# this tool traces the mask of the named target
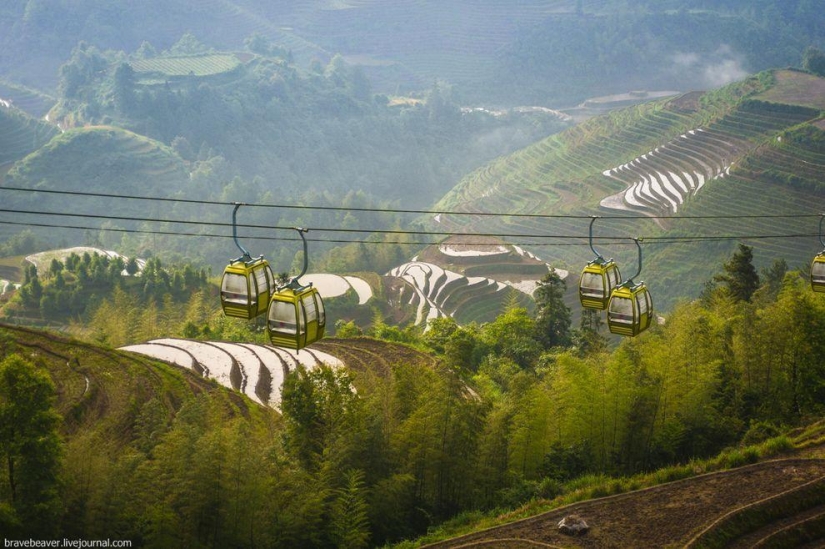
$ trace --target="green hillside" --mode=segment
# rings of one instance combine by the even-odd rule
[[[101,192],[129,195],[169,196],[185,186],[188,181],[187,166],[172,149],[158,142],[119,128],[100,126],[69,130],[59,135],[14,165],[5,176],[0,185],[33,189],[40,188],[64,191]],[[126,201],[104,203],[99,200],[76,199],[68,209],[68,197],[57,195],[41,195],[8,191],[4,195],[4,207],[19,210],[61,212],[79,214],[80,218],[63,218],[60,224],[80,226],[98,226],[102,223],[81,218],[85,215],[114,215],[125,212],[136,213],[136,206]],[[14,221],[23,221],[23,217],[17,216]],[[68,238],[69,233],[63,233],[62,238]]]
[[[697,294],[714,269],[736,247],[736,238],[709,242],[656,242],[659,237],[721,236],[810,235],[797,238],[740,239],[755,248],[756,263],[762,267],[782,257],[794,267],[806,265],[819,248],[816,230],[817,216],[824,192],[817,180],[817,168],[822,165],[822,130],[817,126],[825,101],[822,79],[806,73],[785,70],[766,72],[713,92],[687,94],[620,110],[591,120],[499,160],[465,177],[438,205],[435,209],[583,217],[497,218],[496,229],[538,235],[522,245],[537,248],[543,257],[575,272],[593,255],[586,245],[588,216],[613,216],[595,223],[596,248],[606,255],[615,255],[631,274],[636,266],[635,248],[628,239],[647,236],[643,275],[661,304],[668,306],[679,297]],[[466,215],[445,218],[454,231],[491,230],[489,217],[468,221]],[[746,219],[685,219],[686,216],[752,216]],[[754,217],[767,215],[788,215],[780,219]],[[658,222],[645,216],[663,216]]]
[[[42,146],[58,133],[57,127],[38,121],[28,116],[19,110],[0,105],[0,165],[21,159]],[[5,97],[0,93],[0,98]]]
[[[0,74],[51,94],[58,86],[61,69],[73,47],[83,43],[105,50],[136,52],[148,43],[153,50],[177,55],[193,53],[181,50],[177,41],[188,32],[209,49],[237,51],[248,37],[259,34],[290,53],[303,69],[318,61],[325,64],[337,54],[362,67],[380,93],[427,89],[435,79],[453,86],[458,94],[472,103],[573,105],[589,97],[645,89],[710,89],[754,71],[797,63],[807,45],[822,45],[823,14],[812,1],[765,0],[754,4],[728,1],[682,0],[645,1],[533,0],[510,3],[465,0],[398,2],[383,0],[316,0],[298,3],[257,0],[148,0],[137,5],[126,1],[76,3],[67,1],[15,0],[0,7]]]
[[[124,194],[143,194],[155,196],[166,196],[183,186],[189,177],[184,163],[172,149],[158,142],[116,127],[99,126],[70,130],[58,136],[16,165],[6,174],[5,183],[10,186],[27,187],[33,188],[37,186],[60,190],[93,191],[117,191]]]
[[[633,504],[633,516],[667,516],[668,528],[650,530],[653,547],[692,537],[731,511],[748,520],[746,528],[777,527],[774,511],[800,516],[822,504],[822,461],[799,459],[777,468],[769,462],[726,474],[701,475],[748,464],[795,449],[822,445],[822,426],[783,437],[778,435],[822,418],[825,295],[811,292],[805,276],[777,272],[746,299],[738,299],[721,287],[700,300],[678,305],[665,323],[610,350],[604,338],[586,329],[559,346],[549,345],[541,318],[514,307],[487,324],[462,327],[441,317],[424,333],[375,322],[374,338],[327,339],[304,351],[301,360],[268,346],[250,344],[250,334],[195,331],[185,339],[171,337],[173,329],[132,349],[191,368],[189,373],[131,354],[41,331],[0,325],[0,426],[13,442],[53,425],[48,437],[37,437],[40,446],[0,445],[0,459],[16,466],[0,468],[0,529],[13,539],[45,533],[77,539],[128,539],[141,546],[331,547],[345,536],[357,537],[356,547],[379,546],[431,532],[440,540],[484,517],[499,517],[498,524],[570,503],[700,475],[650,491],[613,498]],[[121,301],[99,318],[125,330],[143,328],[125,310],[162,311],[159,297],[139,305],[118,291]],[[757,499],[760,492],[795,501],[794,506],[767,504],[771,516],[753,515],[741,506]],[[603,524],[627,524],[621,509],[603,507]],[[264,402],[279,396],[280,416],[246,398],[241,391]],[[340,358],[346,366],[329,369],[317,363],[324,353]],[[543,515],[529,534],[542,536],[552,515]],[[601,530],[592,537],[606,542],[627,539]],[[32,411],[41,410],[50,421],[31,427]],[[220,388],[196,374],[207,373],[236,391]],[[708,496],[701,513],[695,512],[696,493]],[[26,378],[38,387],[38,393],[21,392]],[[730,530],[714,528],[708,533],[732,539]],[[595,501],[580,508],[595,512],[603,502]],[[24,474],[38,464],[39,477]],[[14,498],[15,486],[30,498]],[[691,515],[690,525],[673,517]],[[748,481],[721,484],[734,476]]]
[[[48,111],[56,102],[55,98],[24,86],[14,84],[0,80],[0,98],[9,102],[17,108],[36,118],[42,117],[46,115]]]

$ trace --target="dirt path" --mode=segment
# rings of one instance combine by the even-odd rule
[[[638,491],[575,504],[503,526],[427,546],[432,547],[472,548],[493,547],[513,548],[551,546],[594,548],[635,548],[678,547],[683,545],[710,523],[735,508],[780,493],[818,478],[825,477],[825,460],[794,458],[764,462],[728,471],[707,474]],[[557,524],[562,518],[571,514],[579,515],[587,521],[591,529],[585,536],[575,538],[558,533]]]

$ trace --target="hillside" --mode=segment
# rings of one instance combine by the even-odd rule
[[[822,165],[820,114],[825,105],[822,79],[803,72],[785,70],[766,72],[713,92],[686,94],[617,111],[593,119],[494,162],[464,178],[435,209],[537,214],[536,220],[518,218],[491,222],[489,217],[468,221],[466,216],[442,216],[442,224],[459,231],[496,229],[538,235],[520,244],[563,268],[577,271],[592,255],[585,243],[590,215],[604,216],[594,227],[597,248],[635,267],[635,247],[623,243],[634,237],[647,237],[643,275],[662,304],[670,305],[678,296],[696,295],[716,264],[741,240],[754,247],[758,263],[763,266],[783,257],[792,265],[805,265],[817,251],[816,222],[814,204],[821,201],[823,190],[816,181],[817,167]],[[763,239],[762,235],[804,235],[796,238]],[[685,257],[706,257],[701,263],[684,261]],[[712,237],[719,240],[697,241],[686,237]],[[763,218],[766,214],[788,216],[779,219]],[[739,238],[718,239],[727,235],[743,235]]]
[[[8,102],[0,101],[0,166],[18,160],[35,151],[46,143],[59,132],[56,128],[48,124],[33,119],[20,110],[11,106]]]
[[[709,473],[624,494],[604,497],[565,506],[505,525],[421,547],[436,548],[460,547],[467,548],[497,547],[507,549],[524,549],[535,546],[576,548],[641,547],[651,548],[670,547],[788,547],[825,538],[823,523],[823,506],[825,499],[825,460],[818,458],[801,459],[792,457],[768,461],[724,471]],[[591,529],[581,536],[570,536],[559,531],[558,523],[570,515],[581,517]]]
[[[217,399],[215,403],[231,416],[249,417],[250,413],[262,420],[263,412],[235,392],[222,390],[217,383],[197,375],[192,375],[182,369],[163,366],[157,362],[134,354],[123,353],[43,331],[5,325],[0,326],[0,339],[3,343],[3,356],[15,353],[23,353],[47,369],[57,389],[56,409],[64,419],[61,429],[62,434],[70,439],[75,436],[98,437],[120,449],[141,435],[136,430],[134,413],[154,403],[160,403],[163,423],[171,420],[183,404],[201,393],[210,393]]]
[[[345,367],[356,372],[385,376],[389,375],[391,365],[403,361],[407,364],[425,368],[435,367],[435,359],[424,354],[405,347],[367,339],[344,340],[327,338],[301,351],[295,351],[262,345],[222,342],[193,341],[181,339],[166,338],[128,346],[119,349],[149,357],[190,370],[205,378],[213,379],[222,385],[244,394],[257,403],[279,409],[284,380],[288,374],[300,366],[309,369],[316,368],[323,364],[338,368]]]
[[[258,34],[289,52],[300,66],[307,67],[317,60],[325,64],[337,54],[362,67],[380,93],[426,89],[435,80],[445,82],[474,103],[513,104],[571,105],[593,96],[639,90],[712,88],[759,70],[796,63],[806,46],[822,42],[822,14],[809,2],[767,1],[754,6],[732,2],[710,3],[700,0],[631,3],[584,0],[525,1],[512,4],[468,0],[399,2],[380,0],[313,1],[296,4],[256,0],[146,1],[137,6],[121,1],[107,4],[58,2],[47,7],[37,0],[6,2],[0,12],[0,73],[40,90],[57,89],[59,69],[77,43],[84,42],[102,50],[138,51],[146,43],[159,52],[172,50],[185,32],[215,50],[238,50],[249,37]]]
[[[0,186],[30,189],[42,188],[63,191],[115,193],[113,194],[167,196],[186,186],[189,178],[186,165],[172,149],[158,142],[119,128],[108,126],[99,126],[71,130],[56,135],[46,143],[15,163],[0,182]],[[5,191],[3,195],[4,207],[20,211],[51,212],[58,214],[74,214],[74,218],[40,218],[39,223],[56,223],[66,226],[99,227],[103,222],[94,220],[94,215],[138,214],[146,209],[127,201],[105,202],[101,200],[73,199],[63,195],[39,195],[35,193]],[[62,243],[83,242],[82,231],[63,230],[60,234]],[[18,222],[38,222],[30,216],[17,215],[7,220]],[[4,226],[1,230],[7,235],[19,231],[18,227]],[[118,227],[134,229],[138,223],[120,222]],[[119,241],[120,234],[109,239],[109,243]]]
[[[33,188],[39,186],[50,189],[76,191],[117,191],[123,194],[166,196],[185,185],[188,179],[188,173],[182,160],[172,149],[159,142],[119,128],[110,126],[98,126],[71,130],[57,136],[15,165],[5,176],[4,185]],[[38,197],[35,201],[42,206],[50,202],[48,198]]]
[[[45,332],[4,326],[0,331],[1,392],[10,372],[39,371],[54,380],[55,411],[62,413],[59,463],[67,485],[52,498],[55,530],[89,537],[113,532],[154,546],[185,545],[203,536],[224,547],[253,536],[256,545],[328,546],[341,535],[339,518],[357,520],[348,532],[378,546],[431,533],[443,541],[479,518],[502,515],[503,522],[571,503],[743,465],[823,441],[821,425],[783,437],[782,432],[822,417],[825,300],[800,273],[775,270],[749,298],[738,298],[722,286],[669,312],[666,322],[611,349],[593,320],[574,335],[547,330],[551,317],[512,307],[489,323],[464,325],[440,317],[424,332],[385,323],[378,312],[368,337],[327,338],[296,355],[258,343],[265,337],[254,325],[214,316],[214,294],[201,288],[204,276],[185,267],[164,284],[161,264],[152,257],[139,277],[116,283],[82,331],[91,342],[143,342],[122,351]],[[712,477],[704,515],[681,505],[670,509],[694,535],[733,503],[722,476]],[[766,494],[823,472],[799,461],[790,480],[768,467],[750,469],[736,486],[771,484]],[[822,491],[817,483],[783,496],[807,507],[758,507],[759,515],[779,509],[815,513]],[[613,507],[593,516],[589,504],[575,508],[591,517],[595,529],[620,522]],[[36,307],[34,273],[29,268],[19,293]],[[638,502],[639,516],[665,514],[654,497]],[[685,499],[664,487],[643,492],[676,503]],[[689,533],[669,525],[660,535],[679,540]],[[1,468],[0,486],[12,486],[14,471]],[[752,525],[752,509],[730,516]],[[89,258],[89,272],[99,272],[102,258]],[[708,535],[728,535],[727,521]],[[217,530],[210,529],[205,517],[220,517]],[[341,331],[353,335],[359,330],[346,324]],[[620,509],[635,508],[627,495]],[[635,522],[624,535],[637,537]],[[237,522],[225,518],[240,509]],[[25,513],[25,505],[8,507]]]

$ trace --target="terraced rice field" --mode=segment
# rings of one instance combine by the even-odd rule
[[[311,369],[323,364],[338,368],[346,367],[357,372],[367,371],[380,375],[388,375],[391,366],[398,361],[429,367],[433,365],[433,358],[403,346],[362,338],[346,340],[326,339],[300,351],[295,351],[264,345],[222,342],[209,342],[170,338],[163,338],[140,344],[126,346],[120,349],[149,357],[193,371],[205,378],[212,379],[224,386],[243,393],[257,403],[275,408],[280,407],[282,386],[286,376],[300,366]]]
[[[0,81],[0,103],[7,108],[12,107],[19,109],[35,119],[39,119],[45,116],[48,111],[56,102],[55,98],[37,91],[18,85]]]
[[[209,76],[228,72],[240,66],[240,61],[234,54],[222,53],[197,55],[161,57],[149,59],[143,59],[132,62],[131,66],[140,78],[142,73],[158,73],[168,76]]]
[[[771,110],[770,105],[747,104],[705,128],[693,129],[666,143],[622,165],[603,171],[605,176],[621,182],[626,188],[619,193],[603,198],[600,204],[603,208],[645,212],[655,215],[675,214],[684,203],[702,189],[706,181],[723,178],[729,174],[734,163],[756,149],[763,141],[786,129],[818,117],[818,112],[805,108],[780,110]]]
[[[6,102],[0,102],[0,164],[11,162],[24,158],[25,156],[41,147],[60,132],[55,127],[40,121],[28,117],[21,112],[13,108]]]
[[[825,494],[825,462],[821,459],[788,458],[759,463],[725,471],[706,474],[633,492],[576,503],[505,525],[425,546],[429,548],[485,548],[524,549],[536,547],[564,548],[671,547],[796,547],[790,534],[803,535],[797,538],[806,541],[821,540],[824,532],[821,524]],[[587,533],[576,537],[562,534],[557,527],[561,519],[570,515],[580,516],[591,527]],[[821,542],[809,547],[822,547]]]
[[[166,338],[151,341],[147,343],[124,347],[120,350],[135,352],[192,370],[225,386],[244,393],[253,400],[261,404],[278,407],[280,403],[280,392],[285,376],[300,364],[310,369],[322,363],[337,367],[344,365],[339,359],[318,350],[306,349],[299,352],[268,346],[247,344],[197,341],[181,339]]]
[[[73,254],[80,256],[85,254],[105,256],[111,259],[122,257],[125,263],[129,259],[113,251],[105,250],[93,247],[82,246],[41,252],[27,256],[25,260],[35,266],[39,272],[45,272],[49,267],[53,258],[65,263],[66,259]],[[142,271],[145,265],[146,261],[142,259],[137,259],[138,271]]]
[[[405,305],[415,307],[417,311],[415,325],[425,325],[429,320],[445,316],[454,318],[458,323],[485,322],[492,320],[503,311],[511,298],[515,296],[520,305],[529,308],[532,303],[531,297],[539,282],[550,271],[550,266],[532,253],[519,246],[506,245],[498,239],[490,238],[453,236],[440,244],[428,247],[409,262],[392,269],[387,275],[403,282],[400,291],[395,299]],[[564,279],[568,274],[565,270],[556,271]]]

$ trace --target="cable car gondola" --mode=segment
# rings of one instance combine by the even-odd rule
[[[590,224],[589,233],[589,241],[590,247],[596,257],[585,266],[580,277],[579,288],[579,296],[582,307],[601,310],[606,310],[612,290],[621,283],[621,275],[617,265],[612,259],[606,259],[597,252],[593,245],[593,224],[597,218],[593,217]]]
[[[635,275],[612,290],[608,304],[608,325],[610,333],[633,337],[646,330],[650,325],[654,314],[651,296],[644,282],[634,283],[632,279],[640,274],[642,265],[642,257],[641,248],[638,239],[634,239],[638,248],[639,255],[638,270]]]
[[[285,285],[281,287],[272,295],[269,305],[267,327],[267,332],[272,345],[297,350],[301,349],[323,338],[325,331],[326,315],[322,298],[317,289],[310,285],[302,285],[299,280],[306,272],[308,265],[307,243],[304,234],[306,229],[296,228],[301,236],[304,248],[304,260],[303,269],[300,274],[293,278]]]
[[[823,251],[816,255],[811,263],[810,274],[810,278],[812,290],[819,293],[825,292],[825,249]],[[822,223],[825,218],[825,214],[820,216],[819,231],[819,239],[824,249],[825,247],[825,241],[823,241],[822,232]]]
[[[270,296],[274,290],[275,286],[274,276],[268,262],[261,256],[253,259],[249,252],[239,244],[237,237],[236,220],[237,211],[242,204],[237,202],[233,213],[233,239],[243,255],[231,261],[224,271],[221,282],[221,291],[220,295],[223,311],[226,316],[250,320],[266,312],[269,305]]]

